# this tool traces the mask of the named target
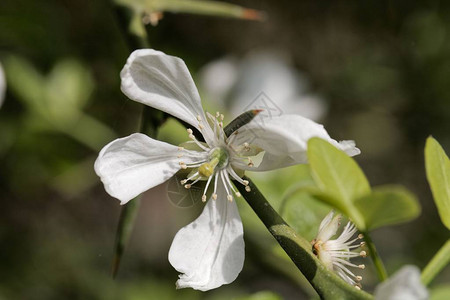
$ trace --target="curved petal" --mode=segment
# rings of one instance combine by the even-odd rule
[[[298,115],[282,115],[277,117],[267,118],[256,118],[251,122],[240,129],[238,134],[232,144],[239,145],[245,142],[261,147],[265,150],[264,156],[259,166],[249,167],[243,163],[236,166],[245,170],[256,171],[263,171],[281,168],[301,163],[307,163],[307,141],[313,137],[319,137],[324,139],[351,156],[359,154],[360,150],[355,147],[354,141],[344,141],[338,142],[330,137],[322,125]]]
[[[167,55],[162,52],[151,49],[141,49],[133,52],[129,57],[126,64],[121,72],[121,91],[131,99],[160,110],[172,115],[182,120],[199,129],[197,116],[201,116],[205,123],[206,121],[199,94],[187,67],[182,59],[172,56]]]
[[[153,139],[143,134],[137,133],[124,138],[116,139],[104,147],[101,151],[95,163],[95,170],[103,183],[106,191],[112,196],[120,200],[123,205],[141,193],[151,188],[164,182],[174,175],[180,168],[178,154],[180,154],[178,147],[159,141]],[[195,152],[188,152],[192,155],[183,155],[183,162],[188,163],[193,162]],[[197,154],[201,157],[201,153]]]
[[[242,269],[244,261],[244,250],[243,229],[241,220],[238,212],[236,203],[227,200],[225,190],[223,186],[219,185],[218,190],[218,196],[217,200],[210,199],[206,205],[202,213],[195,221],[181,229],[176,235],[172,243],[169,253],[169,261],[176,270],[180,272],[179,279],[176,284],[178,288],[183,288],[190,287],[199,290],[206,291],[234,281]]]

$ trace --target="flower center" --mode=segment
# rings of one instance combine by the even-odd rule
[[[211,152],[209,157],[209,161],[202,164],[198,169],[199,175],[207,178],[213,175],[216,168],[218,169],[222,169],[227,167],[228,165],[228,160],[229,156],[228,151],[221,147],[215,147]]]

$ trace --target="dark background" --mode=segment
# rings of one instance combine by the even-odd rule
[[[308,297],[297,281],[282,276],[262,259],[248,241],[245,269],[233,284],[207,293],[175,289],[176,273],[166,259],[171,240],[178,229],[189,222],[201,207],[180,210],[165,199],[163,187],[156,188],[144,197],[137,224],[117,280],[113,281],[109,275],[116,226],[120,210],[119,203],[107,195],[93,171],[92,165],[100,148],[111,139],[101,132],[83,130],[95,141],[87,145],[47,119],[45,110],[37,117],[22,91],[30,91],[31,97],[40,93],[40,85],[32,89],[14,73],[14,59],[24,60],[45,77],[58,62],[68,59],[84,67],[88,75],[81,77],[88,94],[81,111],[105,126],[113,136],[124,136],[136,131],[141,107],[121,94],[119,73],[130,52],[117,24],[112,4],[107,1],[69,0],[56,1],[4,0],[0,4],[0,59],[8,80],[8,92],[0,116],[0,299],[171,299],[178,297],[189,299],[224,299],[270,289],[287,299]],[[448,237],[448,232],[440,222],[425,176],[423,150],[426,137],[431,134],[450,152],[450,13],[448,1],[261,1],[234,1],[233,2],[267,12],[265,23],[194,15],[166,13],[158,26],[148,28],[151,47],[184,58],[196,81],[198,72],[205,64],[226,55],[242,58],[252,51],[262,49],[281,51],[289,56],[294,67],[309,77],[309,92],[320,94],[325,99],[328,113],[320,120],[335,139],[354,139],[363,153],[356,158],[373,185],[393,183],[404,185],[417,195],[423,208],[421,216],[412,223],[376,230],[372,236],[391,273],[407,262],[423,267]],[[436,279],[434,286],[448,282],[450,275],[448,268]],[[370,292],[376,283],[376,278],[369,273],[365,284]],[[261,224],[255,223],[255,231],[265,231]],[[58,84],[52,90],[58,99]]]

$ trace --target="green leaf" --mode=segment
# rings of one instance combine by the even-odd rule
[[[405,188],[400,186],[384,186],[374,188],[371,194],[362,197],[355,201],[355,205],[363,216],[368,231],[369,230],[383,226],[397,224],[412,220],[420,214],[420,206],[415,196]]]
[[[442,221],[445,226],[450,230],[450,162],[448,157],[443,149],[440,145],[431,135],[427,140],[425,148],[425,161],[427,178],[430,185],[434,200],[438,209],[439,214]]]
[[[234,299],[236,300],[282,300],[282,297],[272,292],[268,291],[260,291],[262,292],[258,292],[249,296],[238,297]]]
[[[317,138],[311,138],[308,142],[308,149],[307,151],[312,175],[321,192],[314,195],[318,198],[338,208],[350,217],[357,227],[361,230],[365,228],[364,220],[354,205],[355,200],[366,195],[370,194],[371,190],[367,179],[364,174],[355,161],[342,151],[338,149],[323,139]]]
[[[441,286],[435,287],[430,291],[431,293],[430,300],[446,300],[450,299],[450,285],[443,285],[445,286]]]

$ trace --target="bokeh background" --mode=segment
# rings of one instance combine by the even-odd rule
[[[120,31],[112,2],[81,0],[1,0],[0,5],[0,58],[7,80],[7,90],[0,116],[0,299],[223,299],[252,297],[256,299],[310,299],[314,294],[243,200],[239,205],[244,224],[247,254],[244,270],[233,284],[205,293],[189,290],[174,290],[177,273],[168,263],[167,254],[174,234],[198,215],[202,207],[201,203],[180,207],[167,198],[167,186],[159,186],[143,196],[135,228],[116,280],[110,277],[115,232],[120,212],[119,202],[106,194],[93,170],[93,163],[100,148],[114,138],[137,132],[142,107],[121,95],[119,73],[131,51]],[[422,206],[422,215],[411,223],[375,230],[373,238],[390,274],[406,263],[423,267],[449,236],[440,221],[425,176],[423,150],[426,137],[431,134],[450,152],[450,6],[448,2],[435,0],[425,1],[283,1],[249,0],[228,2],[265,11],[268,17],[262,22],[186,14],[166,13],[157,26],[147,26],[151,47],[185,59],[200,90],[206,108],[225,112],[228,121],[254,101],[260,99],[261,92],[282,112],[295,111],[324,124],[331,136],[337,139],[354,139],[362,152],[356,159],[366,173],[372,185],[403,184],[417,195]],[[318,223],[329,209],[300,193],[284,202],[283,217],[310,240],[315,236]],[[308,168],[300,166],[263,174],[249,174],[277,209],[292,185],[308,178]],[[186,134],[175,121],[169,120],[161,129],[159,138],[176,143],[186,139]],[[367,258],[363,284],[369,292],[376,286],[376,277]],[[432,288],[439,288],[450,281],[450,271],[447,267],[434,281]]]

